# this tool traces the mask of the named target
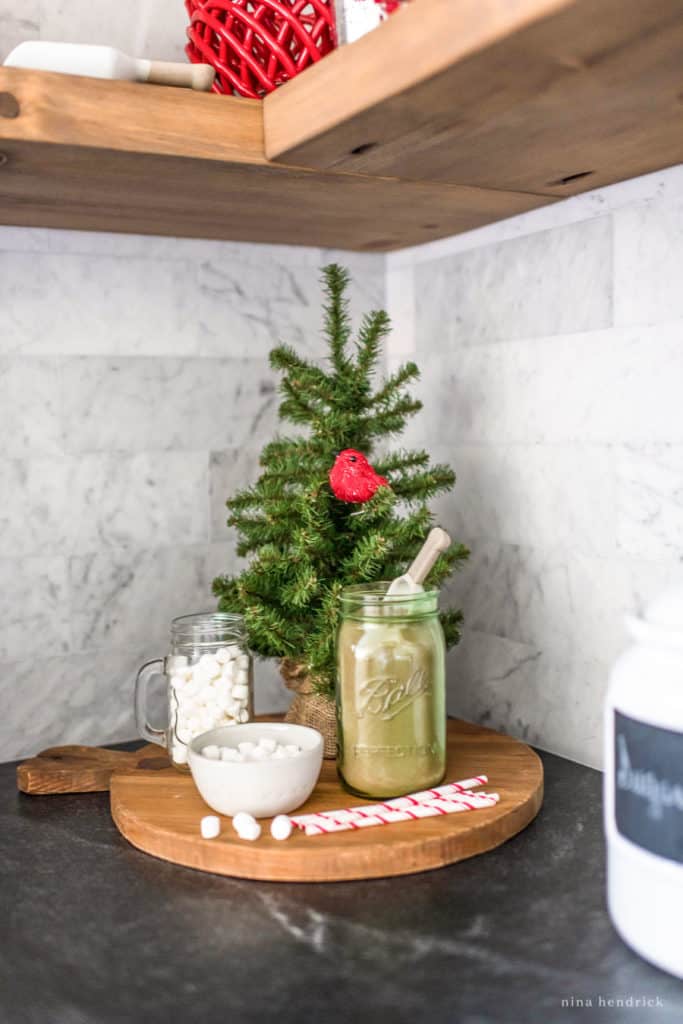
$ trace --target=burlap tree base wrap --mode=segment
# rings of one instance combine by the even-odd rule
[[[303,666],[295,660],[284,658],[280,664],[281,673],[287,688],[293,691],[295,696],[285,716],[285,721],[294,724],[309,726],[319,731],[324,737],[324,758],[331,759],[336,757],[337,724],[335,702],[331,698],[315,693]]]

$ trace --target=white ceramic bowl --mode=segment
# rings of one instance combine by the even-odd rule
[[[195,737],[188,746],[188,760],[194,781],[202,797],[211,808],[221,814],[232,817],[239,812],[247,812],[258,818],[270,817],[291,812],[303,804],[312,792],[319,777],[323,753],[323,737],[319,732],[309,727],[283,723],[249,723],[239,725],[219,727]],[[236,762],[210,759],[203,756],[200,750],[209,745],[237,747],[240,742],[250,741],[256,743],[262,737],[270,737],[281,745],[294,744],[301,748],[301,753],[294,757],[272,760]]]

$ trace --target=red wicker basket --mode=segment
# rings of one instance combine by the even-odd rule
[[[193,63],[210,63],[216,70],[213,92],[257,98],[264,96],[334,49],[336,43],[333,0],[184,0],[190,18],[186,54]]]

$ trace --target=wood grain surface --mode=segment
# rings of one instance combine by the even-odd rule
[[[333,173],[268,162],[263,149],[263,108],[260,102],[169,88],[0,67],[0,223],[5,224],[292,244],[379,252],[419,243],[523,212],[552,200],[521,193],[398,180],[361,174]]]
[[[683,66],[683,0],[457,0],[416,0],[402,8],[375,31],[334,53],[269,96],[265,102],[265,148],[269,158],[323,169],[564,197],[669,166],[683,161],[683,114],[681,70]]]
[[[0,67],[0,223],[386,251],[457,234],[585,191],[683,162],[683,0],[426,0],[413,0],[372,33],[336,51],[260,102],[177,89]]]
[[[119,751],[87,746],[69,745],[46,749],[35,757],[20,764],[17,769],[17,786],[20,791],[33,795],[49,795],[105,791],[109,789],[111,777],[114,771],[135,769],[141,766],[146,770],[168,767],[168,759],[162,749],[150,744],[134,752]]]
[[[198,832],[201,818],[211,811],[203,802],[189,776],[151,764],[116,771],[111,780],[111,812],[118,829],[134,846],[159,858],[205,871],[238,877],[275,881],[334,881],[395,876],[437,868],[492,849],[512,837],[532,821],[541,807],[543,792],[543,770],[539,757],[523,743],[475,725],[451,719],[448,725],[448,781],[486,773],[490,778],[485,790],[500,792],[500,803],[494,808],[354,831],[309,837],[297,830],[286,843],[270,838],[268,820],[263,821],[263,835],[256,843],[239,840],[227,818],[222,819],[222,834],[215,840],[203,840]],[[315,791],[300,813],[368,803],[343,792],[333,763],[325,762]]]

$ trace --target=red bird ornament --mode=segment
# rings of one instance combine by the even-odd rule
[[[354,449],[345,449],[337,455],[333,466],[329,474],[329,480],[333,493],[339,500],[350,503],[363,503],[370,500],[380,486],[389,486],[387,479],[377,474],[365,455]]]

